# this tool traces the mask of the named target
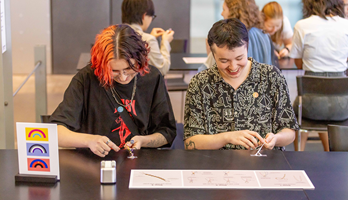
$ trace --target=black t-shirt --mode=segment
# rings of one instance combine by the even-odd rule
[[[65,92],[63,102],[59,105],[50,118],[50,122],[63,125],[72,131],[107,136],[117,145],[121,147],[134,136],[129,130],[117,111],[116,105],[110,89],[107,90],[101,86],[90,65],[88,65],[77,73],[73,78],[69,86]],[[129,104],[126,109],[131,112],[131,116],[139,131],[140,135],[149,135],[157,132],[162,134],[167,140],[170,145],[176,136],[176,130],[175,121],[172,108],[163,77],[156,67],[149,66],[151,72],[143,76],[138,73],[137,77],[136,92],[132,103],[129,103],[131,99],[135,78],[130,83],[123,85],[114,81],[114,87],[124,103]]]

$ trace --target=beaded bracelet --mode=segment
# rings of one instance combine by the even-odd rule
[[[290,53],[290,52],[289,48],[285,46],[284,48]]]

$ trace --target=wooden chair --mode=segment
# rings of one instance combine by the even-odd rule
[[[177,134],[174,140],[170,149],[185,149],[184,144],[183,137],[184,139],[184,127],[183,123],[177,123],[176,126],[177,131],[176,132]]]
[[[188,40],[186,39],[173,39],[171,43],[170,42],[171,49],[171,53],[187,53],[187,46]]]
[[[332,124],[328,125],[328,129],[329,141],[330,151],[348,151],[348,126],[345,126],[331,125]]]
[[[308,76],[304,75],[302,76],[297,76],[297,87],[299,100],[298,111],[298,122],[300,127],[300,131],[298,131],[297,136],[297,141],[298,149],[300,152],[301,135],[301,131],[305,130],[310,131],[322,131],[327,132],[327,124],[342,125],[348,125],[348,120],[342,121],[328,121],[310,120],[302,117],[302,96],[306,94],[317,94],[331,96],[348,95],[348,77],[328,77]]]

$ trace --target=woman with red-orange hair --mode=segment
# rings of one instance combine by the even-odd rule
[[[58,138],[59,146],[64,147],[89,148],[95,154],[102,157],[108,154],[111,149],[118,151],[125,146],[136,149],[143,147],[155,148],[172,143],[176,135],[175,121],[169,97],[164,82],[163,77],[157,68],[148,65],[148,44],[142,40],[140,35],[127,25],[113,25],[103,30],[96,37],[96,41],[91,51],[91,62],[74,76],[64,95],[64,99],[50,118],[50,122],[58,124]]]

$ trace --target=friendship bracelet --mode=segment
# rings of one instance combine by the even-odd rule
[[[285,46],[284,48],[290,53],[290,52],[289,48]]]

